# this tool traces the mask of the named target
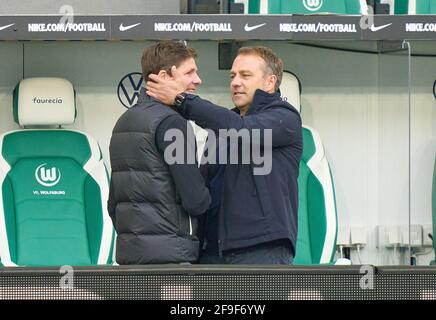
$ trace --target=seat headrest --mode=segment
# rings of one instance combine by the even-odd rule
[[[14,121],[20,125],[64,125],[74,123],[76,114],[75,99],[75,94],[73,86],[68,80],[60,78],[39,77],[37,78],[29,78],[21,80],[14,89],[13,101]]]
[[[281,93],[282,99],[286,101],[296,108],[298,112],[300,112],[301,106],[300,95],[301,97],[301,83],[296,75],[288,71],[284,70],[282,80],[280,87],[280,91]]]

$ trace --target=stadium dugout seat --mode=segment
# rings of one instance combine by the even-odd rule
[[[393,15],[396,14],[408,14],[408,0],[375,0],[376,4],[385,4],[389,5],[389,14]],[[381,12],[376,11],[377,14]]]
[[[97,142],[87,134],[78,131],[62,129],[61,126],[74,123],[76,113],[74,88],[69,81],[59,78],[28,78],[19,82],[14,91],[13,98],[13,110],[14,120],[20,125],[20,129],[2,134],[0,138],[0,178],[2,190],[0,201],[0,254],[1,262],[5,267],[20,266],[57,266],[68,265],[75,266],[106,265],[112,263],[112,256],[114,232],[111,221],[106,209],[109,185],[107,172]]]
[[[408,13],[409,0],[392,0],[394,5],[393,6],[394,11],[393,13],[397,15],[401,15],[402,14],[407,15]]]
[[[342,14],[363,15],[367,14],[368,10],[366,0],[286,0],[232,0],[236,3],[244,3],[244,13],[247,14],[327,14],[325,13],[334,14]]]
[[[329,264],[333,262],[336,249],[337,229],[337,214],[333,180],[321,139],[316,130],[307,126],[303,126],[303,151],[302,158],[300,162],[300,171],[298,180],[299,190],[299,202],[298,233],[296,249],[296,254],[294,260],[295,265]],[[300,111],[300,105],[301,83],[295,75],[289,72],[285,71],[280,89],[283,98]]]
[[[420,14],[425,15],[429,15],[436,14],[436,1],[434,0],[408,0],[408,11],[409,15]]]
[[[376,5],[383,4],[385,4],[389,5],[389,14],[393,15],[396,14],[408,14],[408,0],[375,0]],[[378,15],[377,9],[376,7],[375,10]],[[371,5],[373,5],[371,1]]]

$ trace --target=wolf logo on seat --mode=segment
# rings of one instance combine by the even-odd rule
[[[323,0],[303,0],[303,4],[306,9],[310,11],[315,11],[319,10],[322,6],[323,4]]]
[[[51,187],[55,185],[60,181],[61,175],[60,170],[55,167],[49,168],[51,169],[47,169],[44,167],[48,164],[45,163],[38,166],[35,171],[35,177],[38,183],[46,187]]]

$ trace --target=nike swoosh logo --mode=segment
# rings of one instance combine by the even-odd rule
[[[264,24],[261,24],[253,26],[248,26],[248,24],[246,24],[244,28],[246,32],[247,31],[248,32],[254,30],[263,26],[267,24],[266,23],[262,23]]]
[[[142,23],[139,23],[127,26],[123,26],[123,23],[121,23],[119,27],[120,32],[121,31],[125,31],[135,27],[141,24]]]
[[[14,23],[4,26],[0,27],[0,31],[10,27],[14,25],[16,23]]]
[[[375,32],[385,28],[393,24],[391,23],[388,24],[376,27],[375,28],[374,24],[371,25],[370,30],[373,32]]]

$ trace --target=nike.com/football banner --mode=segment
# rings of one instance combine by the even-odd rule
[[[308,16],[275,15],[152,15],[124,16],[73,16],[67,19],[61,16],[0,16],[0,40],[153,40],[168,39],[201,40],[351,40],[403,40],[436,39],[436,21],[433,16],[428,15],[408,16],[391,16],[387,15],[363,16],[312,15]]]

